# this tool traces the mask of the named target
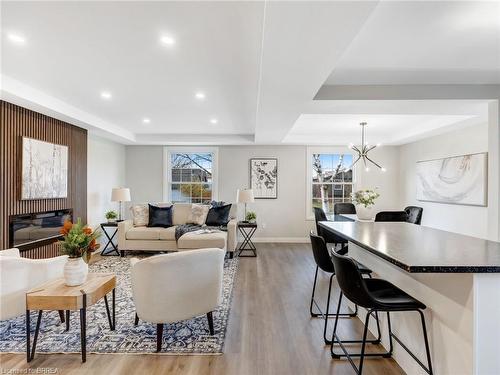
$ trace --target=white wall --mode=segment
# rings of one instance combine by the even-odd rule
[[[399,179],[400,187],[400,206],[415,205],[424,207],[422,225],[483,238],[488,238],[488,207],[482,207],[416,201],[416,161],[425,160],[488,151],[488,124],[464,128],[408,144],[400,146],[399,151],[400,175]]]
[[[309,232],[314,226],[314,221],[306,219],[306,180],[307,146],[219,146],[218,161],[218,199],[233,203],[236,198],[236,189],[249,187],[249,159],[255,157],[278,157],[278,199],[257,200],[247,208],[256,212],[260,226],[255,236],[257,240],[261,239],[285,241],[306,240]],[[159,202],[163,200],[163,146],[126,146],[126,184],[131,190],[132,201],[137,203],[152,202]],[[357,173],[356,188],[379,188],[381,196],[377,204],[377,209],[397,209],[399,203],[397,178],[399,177],[397,147],[384,147],[373,151],[373,157],[387,167],[387,172],[383,173],[377,170],[366,172],[361,168]],[[243,205],[239,208],[240,218],[243,218]],[[332,153],[339,148],[332,148]]]
[[[94,227],[100,223],[106,221],[104,216],[105,212],[112,209],[118,211],[118,203],[111,201],[111,190],[115,187],[120,187],[125,185],[125,146],[96,136],[89,135],[88,139],[87,162],[87,222]]]

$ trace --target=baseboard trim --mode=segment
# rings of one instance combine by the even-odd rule
[[[256,243],[308,243],[310,238],[306,237],[254,237],[256,238],[252,238],[252,241]]]

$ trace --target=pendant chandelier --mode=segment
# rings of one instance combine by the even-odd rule
[[[365,121],[360,123],[362,129],[361,140],[361,144],[359,147],[354,145],[355,144],[350,144],[348,147],[357,153],[356,158],[351,166],[351,170],[358,161],[362,160],[366,171],[370,171],[369,165],[372,164],[379,168],[383,173],[387,170],[369,157],[368,154],[370,151],[381,145],[379,144],[370,146],[366,141],[365,132],[365,128],[367,124]]]

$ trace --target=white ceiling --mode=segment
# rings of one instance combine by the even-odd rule
[[[464,116],[470,121],[484,118],[484,102],[438,101],[393,101],[351,102],[313,99],[323,84],[464,83],[500,83],[500,37],[499,4],[494,2],[322,2],[255,1],[255,2],[1,2],[2,62],[1,70],[2,98],[85,127],[98,134],[129,144],[243,144],[318,143],[317,138],[343,144],[345,139],[359,136],[347,123],[359,123],[359,113],[385,129],[384,143],[401,143],[410,137],[397,136],[403,131],[421,137],[449,127],[450,123],[463,124]],[[159,40],[163,34],[176,38],[173,46],[162,45]],[[25,38],[25,43],[11,43],[8,36],[14,33]],[[195,100],[194,93],[201,90],[207,95],[204,101]],[[99,95],[104,89],[112,93],[111,100],[103,100]],[[151,124],[142,124],[145,117],[151,119]],[[211,118],[217,118],[217,124],[210,124]],[[345,124],[331,127],[324,123]]]
[[[437,1],[397,2],[380,2],[342,57],[325,84],[349,84],[477,84],[500,83],[500,2],[494,1]]]

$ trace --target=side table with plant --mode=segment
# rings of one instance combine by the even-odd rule
[[[253,211],[248,211],[246,215],[245,220],[250,223],[255,223],[256,221],[257,216],[255,212]]]
[[[64,275],[66,286],[75,286],[83,284],[86,281],[88,273],[88,262],[91,258],[91,254],[98,249],[100,245],[97,241],[101,234],[98,230],[94,231],[82,223],[80,218],[75,224],[70,221],[65,222],[60,232],[63,236],[63,240],[59,242],[61,246],[61,254],[69,256],[68,260],[64,267]]]
[[[117,217],[118,219],[118,215],[115,210],[110,210],[105,213],[105,218],[107,219],[108,223],[111,223],[116,222]]]

